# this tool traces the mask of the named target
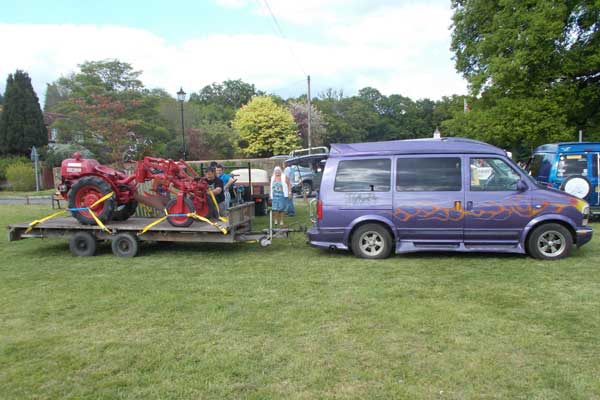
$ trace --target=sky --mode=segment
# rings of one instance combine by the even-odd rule
[[[360,88],[371,86],[386,95],[399,94],[415,99],[428,98],[436,100],[453,94],[467,94],[467,83],[455,70],[450,49],[452,13],[449,0],[186,0],[167,2],[160,0],[80,0],[26,1],[0,0],[0,37],[2,41],[0,60],[0,91],[4,92],[7,75],[19,68],[28,72],[42,102],[46,85],[77,70],[77,65],[91,60],[118,59],[143,72],[141,78],[147,88],[161,88],[174,95],[182,86],[187,93],[196,92],[209,83],[231,79],[240,79],[255,84],[257,88],[286,98],[306,93],[306,76],[311,75],[313,97],[328,88],[343,90],[345,95],[354,95]]]

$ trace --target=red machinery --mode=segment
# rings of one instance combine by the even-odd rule
[[[91,209],[102,222],[113,220],[125,220],[134,214],[139,202],[161,210],[166,209],[169,214],[176,214],[167,218],[173,226],[183,227],[191,225],[194,220],[186,215],[194,212],[203,218],[208,212],[208,182],[202,178],[183,160],[177,161],[159,158],[147,157],[137,162],[134,174],[130,175],[103,165],[92,159],[82,159],[80,153],[74,153],[73,158],[63,160],[61,167],[62,184],[58,186],[63,198],[68,200],[73,216],[83,224],[95,224],[93,217],[86,209],[109,193],[114,192],[113,196]],[[137,184],[153,180],[152,190],[156,193],[153,195],[137,193]]]

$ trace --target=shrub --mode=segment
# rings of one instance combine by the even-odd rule
[[[59,167],[64,159],[71,157],[73,153],[78,152],[82,154],[82,158],[94,158],[94,154],[86,148],[80,145],[74,144],[59,144],[54,146],[48,150],[45,156],[45,165],[49,167]]]
[[[6,169],[8,166],[17,162],[21,162],[26,163],[30,162],[28,158],[24,157],[16,156],[8,156],[6,157],[0,157],[0,181],[6,180]]]
[[[10,189],[17,191],[29,191],[35,189],[35,176],[34,169],[31,163],[19,161],[9,165],[6,169],[6,176]]]

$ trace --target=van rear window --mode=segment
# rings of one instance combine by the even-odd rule
[[[397,163],[397,173],[396,190],[412,192],[415,191],[460,191],[462,186],[461,171],[461,159],[457,157],[429,157],[425,158],[398,158]]]
[[[339,192],[386,192],[390,190],[391,164],[391,159],[364,159],[362,160],[348,160],[340,161],[338,167],[334,185],[334,191]]]

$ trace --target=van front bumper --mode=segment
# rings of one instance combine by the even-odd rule
[[[587,243],[592,239],[593,231],[591,227],[578,227],[576,231],[576,244],[578,247],[582,246]]]

